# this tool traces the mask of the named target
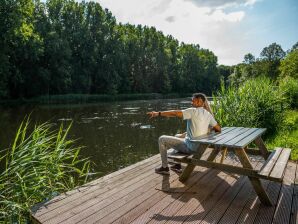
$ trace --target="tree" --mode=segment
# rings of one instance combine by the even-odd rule
[[[292,47],[290,51],[291,52],[298,49],[298,42],[296,42]]]
[[[251,64],[255,62],[255,57],[250,53],[249,53],[244,56],[244,60],[243,63],[247,64]]]
[[[285,52],[280,45],[276,44],[277,43],[273,43],[266,47],[262,50],[261,54],[260,54],[263,59],[273,62],[271,61],[279,61],[284,58],[286,53]]]
[[[286,53],[283,50],[280,45],[276,44],[277,43],[273,43],[267,47],[264,48],[261,53],[261,56],[264,63],[263,64],[265,68],[266,72],[266,75],[275,79],[278,77],[279,73],[279,72],[278,68],[280,64],[280,60],[284,58]]]
[[[280,69],[279,67],[281,73],[280,76],[283,77],[289,76],[294,78],[297,79],[298,79],[298,49],[291,51],[286,57],[285,59],[281,61],[281,62]]]

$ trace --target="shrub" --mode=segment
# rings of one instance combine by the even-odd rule
[[[298,79],[295,79],[291,77],[287,76],[280,80],[279,87],[280,85],[281,92],[282,90],[287,97],[287,102],[292,109],[294,109],[298,108]]]

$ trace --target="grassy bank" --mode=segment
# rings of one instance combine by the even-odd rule
[[[99,95],[83,94],[76,94],[54,95],[49,95],[28,99],[6,100],[0,101],[0,104],[29,104],[33,103],[36,104],[52,104],[79,103],[77,104],[83,103],[106,102],[118,101],[135,100],[139,100],[162,99],[171,99],[190,96],[193,94],[189,93],[173,93],[169,94],[149,93],[142,94],[123,94],[111,95],[103,94]]]
[[[30,209],[34,204],[48,200],[59,193],[67,191],[86,182],[89,176],[90,161],[84,159],[80,159],[78,155],[80,150],[78,147],[73,147],[73,141],[67,138],[70,126],[65,129],[62,125],[59,130],[53,130],[52,124],[46,123],[29,128],[30,125],[28,120],[20,125],[11,148],[5,151],[5,155],[0,160],[0,162],[5,162],[6,166],[4,171],[0,175],[0,222],[7,223],[27,223],[29,220]],[[27,130],[34,128],[32,132]]]

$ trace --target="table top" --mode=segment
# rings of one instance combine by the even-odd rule
[[[198,137],[190,141],[199,143],[219,146],[233,148],[244,148],[250,143],[263,134],[266,130],[265,128],[254,128],[234,127],[223,127],[221,133],[214,133]]]

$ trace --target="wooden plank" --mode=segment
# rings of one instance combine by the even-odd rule
[[[141,164],[139,169],[133,170],[133,172],[124,173],[119,179],[112,178],[107,180],[108,184],[104,181],[103,184],[97,184],[97,186],[91,185],[91,187],[70,196],[70,198],[67,198],[61,201],[57,200],[52,204],[48,204],[41,210],[36,212],[35,217],[38,217],[38,220],[45,221],[57,216],[59,214],[61,214],[70,209],[76,206],[78,206],[85,202],[86,202],[95,196],[99,197],[99,196],[108,192],[113,188],[117,188],[125,186],[134,181],[136,181],[136,178],[140,175],[145,178],[147,176],[151,174],[149,173],[143,172],[149,169],[153,169],[160,160],[160,158],[154,158],[150,163],[146,163],[142,165]],[[114,184],[111,186],[112,182]]]
[[[193,223],[207,224],[212,223],[216,223],[220,220],[222,216],[235,198],[244,185],[248,184],[247,183],[247,178],[245,177],[244,176],[243,180],[244,181],[239,183],[241,184],[237,184],[237,183],[230,188],[216,204],[215,209],[210,210],[207,215],[205,215],[201,221],[202,222],[195,222]]]
[[[116,193],[110,197],[108,197],[104,200],[100,201],[92,206],[88,207],[84,210],[77,211],[73,209],[73,215],[62,223],[68,224],[81,222],[89,217],[93,215],[97,214],[96,218],[101,218],[111,213],[115,210],[121,207],[126,206],[133,201],[139,201],[139,198],[145,199],[151,197],[156,193],[155,188],[159,186],[166,181],[170,184],[178,180],[178,175],[174,174],[170,176],[164,176],[156,174],[151,176],[155,177],[151,180],[142,181],[132,186],[129,190],[125,189]]]
[[[257,130],[259,129],[257,128],[247,128],[247,131],[230,140],[223,144],[226,146],[234,145],[236,143],[240,141]]]
[[[230,223],[228,224],[236,223],[242,211],[246,204],[249,199],[249,195],[254,191],[253,187],[247,182],[241,189],[240,191],[234,199],[221,218],[219,223],[221,224]],[[254,169],[258,169],[262,165],[259,161]]]
[[[46,224],[59,223],[63,222],[64,223],[75,223],[87,217],[111,204],[115,201],[123,197],[132,192],[135,193],[136,190],[141,187],[145,184],[148,184],[152,182],[161,181],[156,175],[152,175],[154,165],[152,169],[148,169],[146,172],[141,175],[139,175],[135,178],[129,180],[117,188],[114,188],[107,192],[103,195],[93,194],[89,196],[87,201],[85,197],[84,200],[78,200],[74,202],[70,202],[67,206],[59,209],[59,216],[57,216],[57,212],[50,213],[54,215],[49,218],[50,214],[48,213],[47,217],[43,217],[45,218],[40,220]]]
[[[298,223],[298,163],[296,160],[296,169],[294,185],[293,198],[291,208],[291,213],[290,220],[289,224],[294,224]]]
[[[254,142],[255,142],[255,143],[258,147],[264,158],[267,159],[270,153],[269,152],[262,139],[260,135],[259,137],[256,138]]]
[[[246,153],[252,155],[262,155],[259,149],[251,148],[245,148]]]
[[[226,143],[228,142],[249,131],[249,128],[243,128],[235,132],[229,133],[228,133],[224,136],[225,137],[219,140],[214,142],[215,145],[224,146],[228,146],[230,145]],[[247,136],[247,135],[248,134],[244,135]]]
[[[185,182],[187,180],[194,169],[195,167],[195,165],[191,164],[187,164],[187,165],[183,170],[183,171],[180,176],[179,179],[181,182]],[[193,158],[200,159],[204,153],[208,146],[209,145],[206,145],[200,144],[198,149],[196,153],[193,156]]]
[[[196,198],[198,200],[202,203],[210,194],[213,194],[213,191],[217,188],[225,188],[226,184],[226,179],[230,178],[235,180],[235,178],[231,177],[228,173],[219,172],[216,176],[216,174],[212,178],[212,182],[198,183],[193,186],[188,190],[191,192],[193,191],[198,193],[193,194],[189,194],[185,193],[179,198],[172,203],[170,205],[154,216],[152,216],[150,221],[146,223],[149,223],[147,224],[159,223],[163,223],[167,221],[172,219],[173,216],[175,220],[175,213],[177,213],[184,205],[185,207],[186,202],[192,199],[192,198]],[[229,161],[229,165],[230,164],[236,163],[233,161]]]
[[[253,190],[251,191],[250,192],[248,198],[245,205],[237,219],[236,223],[239,224],[252,224],[256,216],[261,205],[262,205],[255,191]],[[266,181],[263,181],[263,185],[267,192],[268,189],[268,186],[270,182],[268,180],[264,180]]]
[[[233,145],[229,146],[231,147],[238,148],[243,148],[247,146],[247,145],[253,141],[258,137],[262,135],[266,130],[265,128],[260,128],[248,136],[238,142]]]
[[[210,154],[211,155],[207,158],[207,162],[208,161],[212,162],[216,157],[218,154],[220,150],[218,147],[215,147]]]
[[[289,223],[290,219],[291,211],[291,207],[293,195],[294,187],[294,183],[296,168],[296,164],[292,163],[289,163],[286,170],[284,180],[279,197],[278,203],[277,203],[272,223],[274,224],[285,223]]]
[[[192,187],[197,181],[202,180],[209,180],[213,176],[214,170],[205,173],[198,173],[188,180],[188,184],[186,185],[179,183],[176,182],[176,186],[170,186],[168,193],[164,193],[166,196],[155,202],[155,204],[151,207],[144,213],[142,214],[138,214],[141,215],[137,219],[130,223],[146,223],[146,220],[153,214],[160,211],[164,208],[168,206],[170,203],[178,198],[186,191]],[[97,224],[98,223],[107,223],[112,221],[112,222],[119,218],[124,214],[131,210],[133,208],[131,207],[126,206],[121,208],[121,210],[112,213],[108,215],[101,219],[96,219]],[[90,223],[89,221],[94,217],[89,217],[89,218],[85,220],[84,219],[85,223]],[[141,199],[136,205],[135,203],[133,207],[134,207],[142,203],[145,203]]]
[[[193,138],[195,139],[191,140],[193,142],[204,143],[208,144],[206,143],[212,143],[217,141],[223,138],[224,138],[225,135],[229,133],[233,133],[238,131],[242,129],[242,127],[232,127],[228,129],[227,129],[219,134],[209,135],[205,138],[201,139],[203,138],[197,138],[199,139]]]
[[[167,219],[167,224],[171,224],[192,223],[199,223],[208,213],[210,211],[215,208],[218,201],[227,191],[231,189],[235,190],[235,186],[244,184],[244,177],[232,176],[229,175],[224,181],[224,184],[220,184],[220,186],[216,187],[215,191],[214,191],[205,198],[200,198],[196,196],[192,197],[191,199],[187,201],[185,205],[179,209],[177,213]]]
[[[131,203],[126,204],[125,208],[114,210],[114,211],[117,215],[117,219],[112,222],[115,223],[129,223],[134,220],[141,215],[145,213],[158,202],[165,198],[169,193],[161,191],[156,191],[155,194],[149,197],[145,200],[140,200],[138,204],[134,201],[129,202]],[[212,171],[205,168],[201,167],[197,167],[196,170],[191,178],[193,178],[197,175],[208,175],[206,174]],[[174,183],[170,185],[170,189],[176,188],[183,186],[182,182],[178,182],[178,177]],[[177,194],[178,192],[179,194],[178,189],[177,189]]]
[[[259,174],[265,176],[269,176],[269,175],[275,164],[282,150],[282,148],[276,148],[270,155],[266,161],[263,167],[260,169]]]
[[[281,153],[275,165],[270,174],[271,177],[279,179],[283,179],[282,178],[283,175],[288,162],[289,157],[290,157],[291,150],[290,149],[286,149],[284,148]]]
[[[178,195],[176,194],[170,194],[163,200],[158,202],[152,207],[145,212],[147,213],[142,214],[136,219],[132,222],[130,223],[136,224],[143,223],[147,223],[151,218],[154,214],[159,214],[162,210],[166,208],[172,203],[179,198],[180,198],[183,193],[182,193]],[[218,172],[214,170],[210,170],[209,175],[205,175],[198,183],[196,192],[198,192],[200,188],[200,184],[208,182],[210,182]],[[195,185],[197,181],[196,181],[191,184],[191,187]],[[193,182],[193,178],[192,178],[188,180]]]
[[[191,155],[189,154],[187,154],[178,152],[173,154],[168,154],[167,157],[171,159],[179,159],[177,160],[183,159]]]
[[[268,206],[272,205],[272,204],[266,192],[263,187],[261,182],[258,178],[250,177],[249,176],[250,181],[253,186],[254,189],[259,197],[260,201],[265,205],[269,205]],[[253,168],[243,148],[238,150],[235,150],[235,153],[238,157],[240,161],[244,168],[252,169]]]
[[[80,222],[85,222],[89,220],[93,217],[95,219],[100,219],[105,218],[107,221],[110,216],[106,217],[107,215],[111,215],[113,220],[118,217],[124,215],[126,211],[132,210],[136,206],[141,206],[145,205],[147,206],[142,208],[147,209],[150,203],[156,203],[168,194],[161,191],[156,191],[154,187],[149,189],[143,194],[137,195],[138,190],[136,190],[136,195],[132,196],[131,200],[127,201],[128,197],[126,196],[118,200],[114,201],[110,205],[103,208],[97,206],[93,208],[98,210],[94,212],[86,214],[84,211],[83,217],[79,215],[80,218],[84,218],[89,215],[90,219],[89,218],[85,219],[80,219]],[[163,187],[168,184],[171,184],[174,177],[176,181],[178,177],[174,174],[169,176],[162,176],[162,183],[160,187]],[[206,169],[201,167],[196,170],[200,171],[201,175],[206,175]],[[206,154],[203,155],[203,158],[207,158],[209,149]],[[174,187],[179,185],[175,182],[174,182]],[[141,211],[139,209],[137,213],[139,215]],[[69,224],[73,222],[73,220],[69,220]],[[151,173],[152,177],[156,175],[161,176],[157,174],[153,175]],[[180,186],[182,184],[179,181]],[[158,195],[156,198],[156,194]]]
[[[266,206],[262,204],[261,204],[253,222],[254,223],[260,223],[264,224],[268,223],[268,224],[272,222],[273,215],[276,208],[276,204],[278,200],[282,184],[274,182],[269,182],[268,189],[265,191],[267,191],[273,205],[274,206]]]
[[[38,204],[32,208],[32,213],[36,216],[38,216],[45,213],[49,211],[53,208],[56,208],[60,204],[62,205],[67,203],[66,201],[64,204],[64,200],[70,200],[78,198],[78,194],[83,194],[87,191],[90,192],[93,190],[107,186],[112,182],[115,180],[118,180],[123,179],[124,176],[127,175],[134,173],[137,170],[143,169],[145,167],[160,160],[160,156],[159,154],[144,160],[137,163],[115,172],[102,177],[76,188],[75,189],[62,194],[54,198],[47,202]]]
[[[184,223],[217,223],[220,219],[222,215],[234,197],[239,191],[247,182],[247,178],[243,176],[239,177],[238,175],[232,175],[227,179],[235,179],[236,181],[231,185],[228,184],[229,181],[225,180],[228,186],[223,185],[218,188],[215,192],[211,194],[209,198],[202,202],[196,202],[200,204],[195,208],[191,208],[190,212],[188,207],[184,208],[184,207],[180,210],[181,211],[174,216],[180,219],[174,219],[169,223],[182,223],[182,219]],[[228,189],[223,191],[222,192],[221,187]],[[221,192],[217,197],[217,192]]]

